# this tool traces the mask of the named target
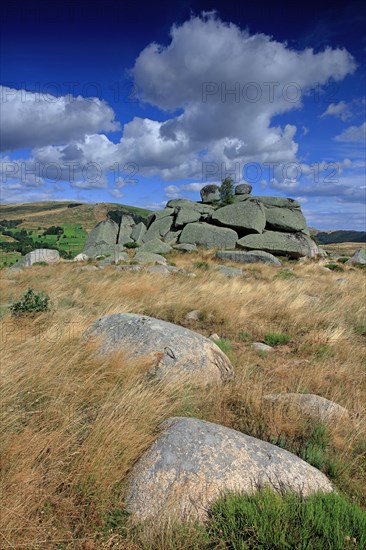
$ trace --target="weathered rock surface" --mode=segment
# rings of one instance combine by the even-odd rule
[[[168,205],[162,210],[160,210],[152,212],[147,218],[147,227],[149,227],[153,222],[164,218],[168,216],[173,216],[174,212],[174,208],[168,207]]]
[[[301,211],[296,208],[289,208],[266,206],[265,209],[266,223],[266,227],[273,230],[295,232],[305,230],[306,226],[307,226],[306,221]]]
[[[194,244],[187,244],[183,243],[181,244],[177,244],[173,246],[174,249],[189,253],[193,252],[197,250],[197,246]]]
[[[131,240],[138,243],[142,243],[143,238],[146,232],[146,227],[144,223],[142,222],[137,223],[132,229],[131,236]]]
[[[118,244],[123,245],[133,240],[131,236],[133,228],[132,226],[126,225],[122,225],[124,226],[120,226],[120,228],[118,236]]]
[[[248,252],[237,250],[233,250],[229,251],[218,251],[215,256],[220,259],[241,263],[266,263],[271,264],[275,266],[282,266],[281,262],[274,256],[270,253],[259,250],[255,250]]]
[[[202,202],[205,203],[210,203],[221,200],[220,199],[220,193],[218,185],[210,184],[203,187],[200,192]]]
[[[138,250],[135,255],[133,259],[133,260],[138,262],[141,263],[152,263],[165,264],[168,262],[167,261],[165,257],[158,254],[146,251],[144,251]]]
[[[251,196],[252,199],[260,201],[263,205],[268,206],[272,206],[288,208],[302,208],[299,202],[295,200],[290,198],[286,198],[270,196]]]
[[[245,201],[232,204],[218,209],[212,216],[212,222],[225,227],[229,227],[238,230],[243,230],[254,233],[262,233],[265,227],[266,219],[264,207],[259,202],[251,201]]]
[[[193,418],[174,417],[163,423],[161,434],[132,469],[127,496],[127,508],[132,513],[135,520],[173,518],[199,520],[206,520],[211,506],[219,497],[228,492],[253,493],[263,486],[268,486],[279,491],[287,489],[306,496],[318,491],[331,492],[333,487],[325,475],[296,456],[271,444],[222,426]]]
[[[100,243],[105,243],[109,245],[115,245],[117,242],[117,238],[119,230],[119,225],[110,219],[106,220],[98,223],[93,229],[88,236],[85,246],[85,248]]]
[[[147,230],[142,239],[143,242],[147,242],[154,239],[158,239],[165,236],[171,229],[174,221],[172,216],[167,216],[153,221]]]
[[[183,373],[189,373],[197,383],[205,383],[218,382],[231,377],[233,372],[232,366],[227,356],[208,339],[192,331],[177,325],[147,316],[126,313],[112,315],[98,319],[94,324],[90,333],[102,336],[101,352],[104,353],[123,348],[133,356],[151,356],[154,363],[153,372],[159,379],[167,375],[173,376]]]
[[[263,250],[270,253],[290,256],[288,257],[299,258],[303,256],[316,257],[318,253],[317,247],[314,241],[309,237],[301,233],[289,233],[269,231],[265,231],[261,234],[253,234],[245,236],[237,241],[237,245],[242,248],[247,249]]]
[[[218,265],[214,267],[216,268],[216,270],[220,272],[223,275],[230,278],[232,277],[236,277],[244,275],[242,269],[223,265]]]
[[[16,269],[20,267],[29,267],[36,263],[43,262],[50,264],[54,264],[60,262],[60,256],[58,251],[53,249],[37,249],[28,253],[17,261],[10,269]]]
[[[235,187],[235,195],[247,195],[251,193],[252,191],[252,185],[248,184],[240,184]]]
[[[172,250],[171,246],[164,242],[159,239],[154,239],[150,240],[139,247],[139,252],[150,252],[158,254],[162,254],[170,252]]]
[[[202,214],[212,214],[215,210],[213,207],[207,204],[198,203],[187,199],[173,199],[168,201],[167,206],[168,208],[172,208],[176,209],[178,207],[183,208],[192,209],[196,210]]]
[[[237,233],[233,230],[229,228],[217,227],[204,222],[192,223],[185,226],[179,238],[180,243],[195,244],[207,248],[220,248],[227,249],[234,248],[238,237]]]
[[[181,230],[174,229],[169,231],[168,232],[164,237],[163,240],[168,244],[172,246],[176,244],[177,244],[179,237],[181,233]]]
[[[174,227],[179,228],[183,228],[186,224],[194,222],[199,221],[201,217],[201,213],[199,211],[189,208],[178,207],[177,209],[177,213],[174,225]]]
[[[351,265],[353,264],[364,265],[366,264],[366,248],[361,248],[357,249],[353,256],[346,262],[346,264]]]
[[[349,418],[348,410],[334,402],[314,394],[286,393],[274,394],[266,395],[264,399],[277,406],[285,407],[287,412],[291,412],[291,410],[296,414],[300,413],[301,415],[310,417],[319,421],[327,423],[342,420]]]

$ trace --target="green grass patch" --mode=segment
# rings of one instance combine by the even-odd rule
[[[319,550],[330,549],[334,550],[359,549],[366,547],[366,512],[356,505],[349,502],[341,495],[318,493],[305,499],[288,492],[280,495],[268,489],[264,489],[252,496],[230,495],[217,502],[213,507],[211,515],[211,537],[218,542],[222,540],[223,546],[216,547],[235,550],[255,549],[270,550]]]
[[[264,337],[264,341],[267,345],[272,346],[276,346],[285,344],[290,343],[291,339],[287,334],[281,333],[277,333],[273,332],[275,333],[267,333]]]
[[[290,270],[281,270],[275,275],[275,279],[287,280],[296,278],[296,275]]]
[[[214,343],[226,354],[232,351],[232,346],[230,341],[226,339],[222,338],[221,338],[217,340],[214,340]]]

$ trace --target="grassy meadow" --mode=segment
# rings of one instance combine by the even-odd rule
[[[210,251],[190,254],[170,253],[167,260],[196,274],[195,279],[178,274],[165,277],[155,273],[117,271],[113,265],[97,271],[82,271],[79,264],[65,261],[53,266],[37,266],[19,271],[1,270],[2,377],[1,504],[0,535],[2,548],[98,549],[103,548],[150,549],[253,548],[362,548],[361,525],[366,525],[366,353],[365,270],[342,266],[343,272],[329,271],[317,262],[284,262],[282,269],[260,264],[246,265],[244,277],[228,278],[215,271]],[[339,493],[324,503],[319,496],[305,504],[289,494],[283,501],[266,493],[251,500],[235,497],[216,505],[209,525],[134,525],[124,509],[124,494],[130,468],[155,439],[161,422],[172,415],[193,416],[224,425],[284,447],[323,471],[333,482]],[[83,332],[97,317],[118,312],[132,312],[153,316],[191,328],[207,336],[217,332],[220,346],[235,365],[235,378],[221,386],[198,387],[184,380],[147,383],[148,359],[131,359],[126,349],[103,357],[97,353],[97,342],[85,342]],[[270,408],[262,397],[277,392],[316,393],[347,408],[351,416],[349,420],[324,426],[294,413],[290,418],[285,410]],[[51,310],[34,317],[13,317],[8,308],[29,288],[49,295]],[[271,342],[275,349],[272,353],[259,352],[250,347],[253,341]],[[187,312],[198,309],[201,313],[198,321],[186,321]],[[318,517],[326,536],[314,532],[314,517]],[[356,507],[355,518],[345,525],[348,507]],[[257,520],[267,510],[272,512],[267,524]]]

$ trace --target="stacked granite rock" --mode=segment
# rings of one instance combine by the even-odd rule
[[[253,255],[259,251],[294,258],[305,257],[317,257],[319,251],[314,241],[310,238],[305,218],[302,213],[300,204],[295,200],[288,198],[257,196],[251,195],[251,186],[247,184],[236,185],[233,203],[222,207],[218,206],[219,196],[219,187],[214,185],[207,185],[201,191],[201,203],[185,199],[171,199],[163,210],[152,212],[145,221],[136,222],[131,216],[123,214],[119,224],[110,219],[99,223],[90,234],[83,252],[89,257],[100,255],[112,255],[117,259],[122,259],[124,255],[124,248],[127,243],[135,243],[139,246],[137,255],[150,254],[159,254],[169,252],[173,246],[191,245],[220,250],[221,256],[224,260],[224,251],[249,252]]]

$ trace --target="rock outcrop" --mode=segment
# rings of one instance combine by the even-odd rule
[[[289,198],[257,196],[251,196],[251,185],[241,184],[236,187],[232,205],[219,206],[219,188],[215,185],[206,185],[201,191],[202,203],[184,199],[174,199],[169,201],[163,210],[152,212],[145,220],[136,222],[132,216],[125,214],[99,223],[90,234],[83,251],[89,257],[119,254],[124,245],[131,241],[144,246],[150,243],[144,250],[154,253],[162,253],[161,246],[158,241],[162,241],[170,246],[181,246],[193,245],[212,249],[254,251],[247,261],[265,261],[265,257],[258,256],[257,251],[286,256],[293,258],[308,257],[313,258],[320,255],[320,251],[309,235],[305,220],[299,202]]]
[[[161,434],[135,465],[132,471],[127,496],[127,507],[136,520],[172,518],[198,520],[206,520],[211,506],[222,495],[229,492],[252,493],[264,486],[269,486],[278,491],[291,490],[306,497],[317,491],[330,492],[334,489],[326,476],[310,465],[291,453],[274,445],[225,427],[193,418],[174,417],[163,423]]]

